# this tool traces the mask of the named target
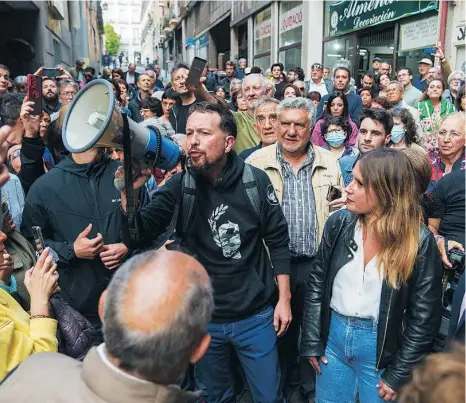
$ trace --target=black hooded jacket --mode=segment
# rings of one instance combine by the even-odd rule
[[[229,322],[249,317],[271,304],[276,292],[275,276],[279,274],[289,274],[290,269],[289,240],[287,223],[277,199],[270,193],[273,189],[269,178],[262,170],[252,167],[257,183],[260,200],[261,221],[257,216],[247,196],[242,179],[244,161],[233,152],[229,156],[223,177],[214,185],[204,180],[202,176],[193,174],[196,181],[196,204],[190,225],[186,234],[181,234],[184,210],[182,204],[183,172],[174,176],[154,194],[151,202],[144,208],[138,211],[132,226],[138,233],[138,242],[134,246],[144,247],[160,234],[166,230],[172,219],[177,203],[180,206],[176,229],[188,248],[205,267],[213,285],[215,303],[214,322]],[[124,216],[122,236],[129,241],[127,216]],[[264,242],[270,253],[270,259],[267,253]]]
[[[119,226],[120,192],[113,186],[114,174],[120,163],[102,155],[101,159],[91,164],[77,164],[69,155],[45,175],[41,176],[31,187],[26,199],[22,222],[22,232],[28,239],[32,240],[31,226],[40,226],[43,234],[45,246],[50,247],[56,252],[59,258],[58,264],[59,282],[62,296],[77,310],[94,323],[98,323],[97,309],[99,297],[108,284],[112,273],[103,264],[99,258],[92,260],[78,259],[74,252],[74,243],[79,234],[91,223],[93,225],[89,238],[93,238],[99,233],[103,234],[104,244],[112,244],[121,242],[119,235]]]

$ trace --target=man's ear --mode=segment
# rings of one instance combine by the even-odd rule
[[[209,346],[211,340],[211,336],[207,333],[203,338],[200,343],[191,355],[190,362],[190,363],[194,364],[202,358],[206,352]]]
[[[105,291],[101,294],[100,300],[99,298],[98,311],[99,317],[103,323],[105,301],[107,294],[107,290],[103,290]]]
[[[233,136],[227,136],[225,139],[225,154],[227,154],[231,152],[235,144],[236,138]]]

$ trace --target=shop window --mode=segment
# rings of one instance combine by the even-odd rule
[[[302,30],[303,12],[302,8],[303,4],[302,1],[287,1],[280,3],[280,9],[279,46],[283,47],[302,42]]]
[[[271,22],[271,8],[269,7],[262,11],[257,14],[254,19],[254,54],[260,54],[270,52],[271,46],[272,20]]]
[[[328,41],[324,43],[324,53],[323,62],[324,66],[330,68],[332,72],[335,67],[342,66],[349,68],[352,72],[352,61],[354,53],[354,48],[352,45],[352,38],[339,38],[334,40]]]
[[[271,67],[271,56],[269,55],[258,58],[255,58],[254,60],[254,64],[252,65],[259,67],[263,69],[265,75],[266,70]]]
[[[297,48],[293,48],[283,51],[282,50],[279,54],[279,62],[283,64],[285,68],[285,70],[288,70],[293,67],[300,66],[301,66],[301,47],[295,47]]]

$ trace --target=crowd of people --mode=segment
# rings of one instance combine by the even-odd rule
[[[273,63],[267,71],[247,65],[247,60],[227,61],[223,78],[206,67],[198,84],[187,84],[190,65],[179,63],[172,68],[169,83],[162,82],[159,65],[148,65],[142,74],[130,63],[128,71],[104,69],[99,75],[80,60],[68,71],[57,65],[58,77],[47,77],[44,67],[33,73],[42,77],[43,112],[35,116],[24,76],[13,77],[8,67],[0,64],[0,175],[2,210],[0,242],[0,401],[211,402],[228,403],[247,392],[255,402],[367,403],[389,401],[407,403],[464,401],[464,346],[465,297],[464,272],[465,218],[465,72],[451,70],[440,48],[436,48],[440,68],[427,58],[419,60],[419,77],[408,67],[393,68],[390,63],[375,56],[371,70],[353,78],[347,66],[314,63],[306,73],[299,65],[286,71],[281,63]],[[95,148],[70,154],[62,142],[62,124],[67,107],[87,84],[97,78],[109,81],[121,111],[136,122],[157,123],[185,156],[174,170],[145,169],[133,182],[137,213],[127,215],[128,196],[113,183],[124,178],[124,150]],[[43,239],[37,239],[35,227],[40,227]]]

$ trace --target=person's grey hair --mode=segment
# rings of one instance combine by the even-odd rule
[[[393,80],[389,82],[387,86],[393,84],[397,85],[398,88],[401,93],[404,93],[404,87],[402,83],[398,81],[394,80]]]
[[[275,86],[271,81],[266,79],[262,74],[252,73],[254,74],[250,74],[244,78],[243,83],[243,90],[246,83],[248,81],[255,78],[259,78],[263,87],[265,91],[270,91],[268,90],[273,89],[273,93],[271,95],[273,96],[275,92]]]
[[[440,123],[440,127],[442,126],[444,122],[450,119],[460,118],[462,122],[457,126],[464,128],[466,122],[466,118],[464,112],[454,112],[450,114],[449,114],[442,118],[441,122]]]
[[[230,86],[238,84],[242,84],[242,80],[237,78],[233,79],[230,83]]]
[[[131,278],[142,268],[152,264],[153,260],[157,257],[157,251],[150,251],[136,255],[125,262],[115,273],[107,289],[107,294],[104,306],[103,323],[103,332],[106,348],[112,357],[117,358],[121,369],[139,374],[145,380],[159,384],[166,385],[174,383],[184,372],[188,366],[192,354],[201,342],[204,336],[214,308],[213,293],[210,282],[205,280],[198,272],[192,271],[187,279],[188,285],[182,296],[182,301],[176,313],[169,322],[160,327],[155,327],[150,331],[145,332],[132,329],[125,325],[122,315],[124,304],[128,303],[128,291]],[[159,270],[153,266],[153,270]]]
[[[256,104],[254,108],[254,120],[256,120],[256,113],[258,108],[262,105],[270,103],[273,103],[278,105],[280,102],[274,98],[261,98]]]
[[[305,110],[308,114],[309,121],[311,130],[315,122],[316,110],[314,104],[308,102],[307,98],[301,97],[297,97],[293,98],[287,98],[280,102],[276,110],[279,116],[282,110],[290,109],[294,109]]]
[[[464,72],[457,70],[458,71],[453,71],[453,72],[449,74],[447,81],[448,85],[450,84],[450,83],[457,74],[461,75],[460,80],[464,80],[465,79],[465,75]]]
[[[23,75],[19,75],[21,76],[17,76],[14,80],[14,85],[17,86],[21,84],[27,84],[27,76]]]
[[[79,85],[73,80],[67,79],[63,79],[65,80],[60,80],[58,83],[59,94],[61,94],[62,91],[64,87],[72,85],[77,92],[79,91]]]

